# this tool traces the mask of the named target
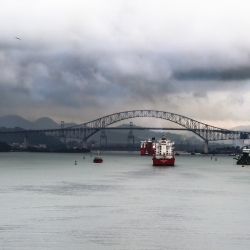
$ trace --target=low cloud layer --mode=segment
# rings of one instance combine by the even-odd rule
[[[45,1],[40,5],[27,0],[23,3],[28,9],[19,9],[20,1],[11,0],[0,12],[0,24],[3,34],[0,44],[0,116],[14,114],[33,120],[43,116],[48,116],[58,121],[62,120],[80,123],[120,111],[136,109],[156,109],[180,114],[218,126],[226,127],[239,124],[247,124],[248,120],[245,114],[249,112],[250,64],[250,38],[246,36],[249,20],[247,9],[235,4],[230,4],[223,1],[202,4],[198,1],[191,1],[188,6],[184,1],[169,2],[163,1],[150,1],[146,3],[139,1],[129,4],[123,1],[110,1],[104,6],[102,1],[94,1],[82,5],[75,1],[69,3],[60,1],[59,5]],[[21,37],[20,41],[14,37]]]

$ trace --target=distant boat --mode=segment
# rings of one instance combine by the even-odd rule
[[[103,161],[103,160],[100,155],[100,151],[98,149],[97,154],[94,159],[93,162],[96,163],[102,163]]]
[[[248,147],[244,147],[246,148],[243,148],[243,152],[242,155],[235,155],[237,156],[233,158],[238,161],[235,163],[238,165],[250,165],[250,149]]]
[[[141,141],[141,144],[140,153],[142,156],[145,155],[153,156],[155,152],[155,142],[152,140],[148,139],[144,141]]]
[[[195,155],[195,152],[191,152],[191,155]]]
[[[181,155],[177,152],[174,154],[177,156]]]

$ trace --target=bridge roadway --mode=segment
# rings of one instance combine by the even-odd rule
[[[190,131],[194,133],[204,140],[205,143],[204,148],[205,153],[209,152],[208,151],[208,141],[224,140],[245,139],[250,139],[250,132],[238,131],[229,130],[209,125],[192,119],[184,116],[164,111],[148,110],[134,110],[128,111],[120,112],[105,116],[86,123],[70,127],[58,129],[34,130],[27,130],[8,132],[0,132],[1,135],[15,134],[24,136],[24,147],[28,147],[28,136],[34,136],[44,134],[44,135],[62,138],[72,138],[79,139],[83,140],[83,147],[87,147],[87,139],[97,132],[101,130],[112,129],[125,129],[129,130],[133,129],[144,130],[183,130]],[[126,119],[138,118],[141,117],[154,118],[167,120],[175,123],[185,128],[169,128],[143,127],[130,127],[126,128],[114,127],[107,127],[113,124],[119,122]]]

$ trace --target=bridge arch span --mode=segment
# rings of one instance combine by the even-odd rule
[[[176,123],[199,136],[205,141],[218,140],[228,139],[228,134],[232,132],[230,131],[200,122],[182,115],[177,114],[165,111],[149,110],[133,110],[131,111],[125,111],[111,114],[91,121],[86,123],[70,127],[70,129],[76,129],[80,131],[84,131],[84,136],[83,134],[84,139],[87,139],[94,134],[100,130],[111,125],[112,124],[128,119],[142,117],[149,117],[167,120]]]

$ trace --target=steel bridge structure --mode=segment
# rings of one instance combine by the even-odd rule
[[[161,128],[149,127],[141,128],[134,127],[131,129],[143,129],[162,130],[184,130],[191,131],[204,140],[205,144],[205,153],[208,152],[208,141],[226,140],[245,139],[250,139],[250,132],[238,131],[229,130],[209,125],[181,115],[169,112],[164,111],[150,110],[133,110],[131,111],[125,111],[111,114],[79,125],[58,129],[34,130],[26,130],[10,132],[0,132],[1,135],[13,134],[24,135],[24,141],[27,147],[27,138],[30,136],[35,136],[39,134],[43,134],[47,136],[50,136],[62,138],[72,138],[79,139],[83,140],[83,147],[87,147],[87,139],[97,132],[104,129],[130,129],[131,127],[126,128],[112,127],[108,127],[111,125],[116,123],[127,119],[138,118],[154,118],[166,120],[175,123],[179,125],[184,128]]]

